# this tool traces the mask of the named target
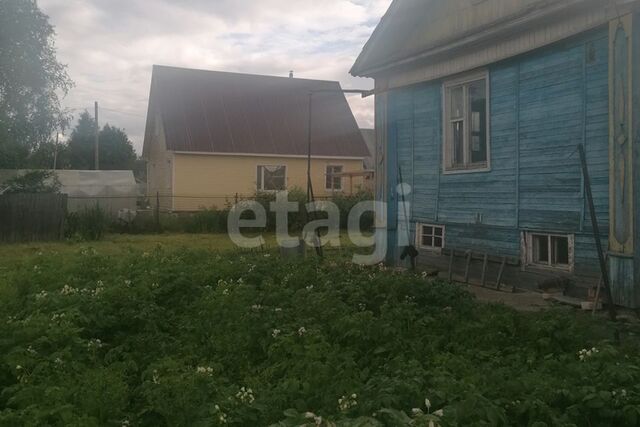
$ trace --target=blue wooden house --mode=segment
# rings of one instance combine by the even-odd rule
[[[602,279],[578,146],[584,147],[596,214],[616,304],[640,308],[640,0],[394,0],[350,71],[355,76],[374,78],[376,96],[377,198],[389,204],[378,220],[387,230],[387,261],[401,264],[399,255],[408,238],[420,251],[418,261],[472,281],[530,287],[557,279],[571,283],[576,291],[592,287]],[[400,188],[406,195],[403,205]]]

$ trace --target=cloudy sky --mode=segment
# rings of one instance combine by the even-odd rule
[[[286,76],[291,69],[297,77],[337,80],[346,88],[372,88],[372,80],[350,77],[348,72],[358,54],[392,0],[76,0],[39,0],[39,5],[56,29],[59,60],[68,65],[68,71],[76,86],[65,100],[65,106],[72,109],[76,118],[85,109],[92,112],[95,99],[100,103],[100,122],[125,128],[139,153],[142,145],[152,65],[157,64],[236,72]],[[350,96],[349,101],[361,127],[373,127],[373,100]]]

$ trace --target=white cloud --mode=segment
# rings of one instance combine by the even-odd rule
[[[94,99],[102,106],[100,121],[126,128],[139,153],[141,151],[152,65],[159,64],[227,71],[285,76],[292,69],[298,77],[337,80],[346,88],[372,88],[373,82],[367,79],[356,79],[348,75],[348,71],[376,24],[387,8],[391,0],[247,0],[186,0],[179,3],[171,0],[40,0],[39,4],[56,28],[59,59],[69,67],[68,72],[77,85],[65,100],[65,106],[76,109],[76,116],[84,109],[92,110]],[[373,127],[373,100],[349,97],[355,116],[362,127]]]

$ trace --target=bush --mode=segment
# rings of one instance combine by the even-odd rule
[[[184,231],[188,233],[223,233],[227,231],[227,223],[228,211],[224,210],[222,211],[210,209],[206,209],[183,218],[184,224]]]
[[[67,214],[65,225],[65,237],[69,239],[79,239],[87,241],[94,241],[101,240],[110,225],[110,219],[104,210],[97,204],[93,207],[84,209],[84,210]]]
[[[374,200],[374,196],[370,191],[360,190],[356,194],[352,195],[337,194],[333,196],[331,200],[338,206],[341,216],[341,228],[346,229],[348,226],[348,220],[349,214],[355,205],[361,202]],[[374,226],[374,212],[367,212],[360,218],[360,226],[362,230],[372,230]]]
[[[159,229],[155,216],[152,212],[139,210],[131,221],[126,221],[119,219],[113,219],[109,225],[108,230],[110,232],[122,234],[148,234],[157,233]]]
[[[51,171],[45,170],[32,170],[10,179],[4,184],[4,193],[59,193],[61,185],[56,174]]]
[[[159,227],[153,214],[141,213],[130,223],[124,224],[117,221],[110,224],[109,230],[118,233],[141,234],[161,232],[188,233],[227,233],[227,222],[230,206],[224,209],[205,209],[198,212],[186,214],[161,214]],[[299,188],[293,188],[288,193],[288,200],[298,205],[298,212],[289,212],[288,219],[289,231],[293,233],[301,232],[306,224],[317,217],[308,218],[306,211],[306,192]],[[336,204],[340,211],[340,225],[342,229],[346,229],[348,225],[348,217],[351,210],[356,204],[362,201],[369,201],[373,199],[373,195],[365,191],[361,191],[354,195],[335,194],[330,200]],[[254,231],[276,231],[276,214],[272,212],[270,204],[276,200],[276,194],[271,192],[258,192],[253,199],[264,208],[267,214],[267,225],[262,229]],[[373,228],[374,214],[368,211],[361,219],[360,225],[362,230],[369,230]],[[251,212],[244,212],[242,219],[253,219]],[[318,218],[325,218],[326,214],[318,213]],[[71,234],[74,234],[77,227],[71,227]],[[71,222],[77,222],[76,218],[71,218]]]
[[[373,193],[362,190],[353,195],[346,195],[342,193],[335,193],[329,200],[338,206],[340,213],[340,227],[345,230],[348,226],[348,220],[349,214],[354,206],[363,201],[373,201]],[[288,219],[289,231],[298,232],[302,230],[307,222],[314,219],[314,217],[308,219],[305,206],[307,202],[306,192],[299,188],[293,188],[288,195],[289,201],[298,204],[298,212],[293,213],[289,213]],[[275,230],[275,213],[270,212],[270,203],[276,200],[276,196],[274,193],[256,193],[255,200],[263,206],[267,212],[267,229],[271,231]],[[374,222],[374,216],[372,212],[368,212],[362,216],[360,225],[363,230],[369,230],[373,228]],[[318,213],[318,218],[326,218],[326,214]]]
[[[288,198],[289,202],[296,203],[298,208],[298,212],[290,212],[288,215],[288,225],[289,231],[296,232],[301,232],[307,221],[306,207],[307,199],[306,192],[297,186],[288,191]],[[267,224],[266,229],[270,231],[275,231],[276,227],[276,213],[271,211],[270,203],[276,201],[276,194],[272,192],[257,192],[254,199],[264,208],[267,214]]]

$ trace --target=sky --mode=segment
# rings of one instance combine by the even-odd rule
[[[64,100],[63,105],[73,111],[74,122],[85,108],[93,114],[94,100],[100,104],[99,120],[101,125],[108,123],[126,130],[137,152],[141,153],[153,64],[246,73],[285,76],[293,69],[295,77],[340,81],[344,88],[369,89],[373,87],[373,80],[352,77],[347,73],[392,0],[39,0],[38,4],[55,28],[58,60],[66,65],[75,86]],[[373,96],[363,100],[358,95],[347,97],[360,127],[373,128]]]

